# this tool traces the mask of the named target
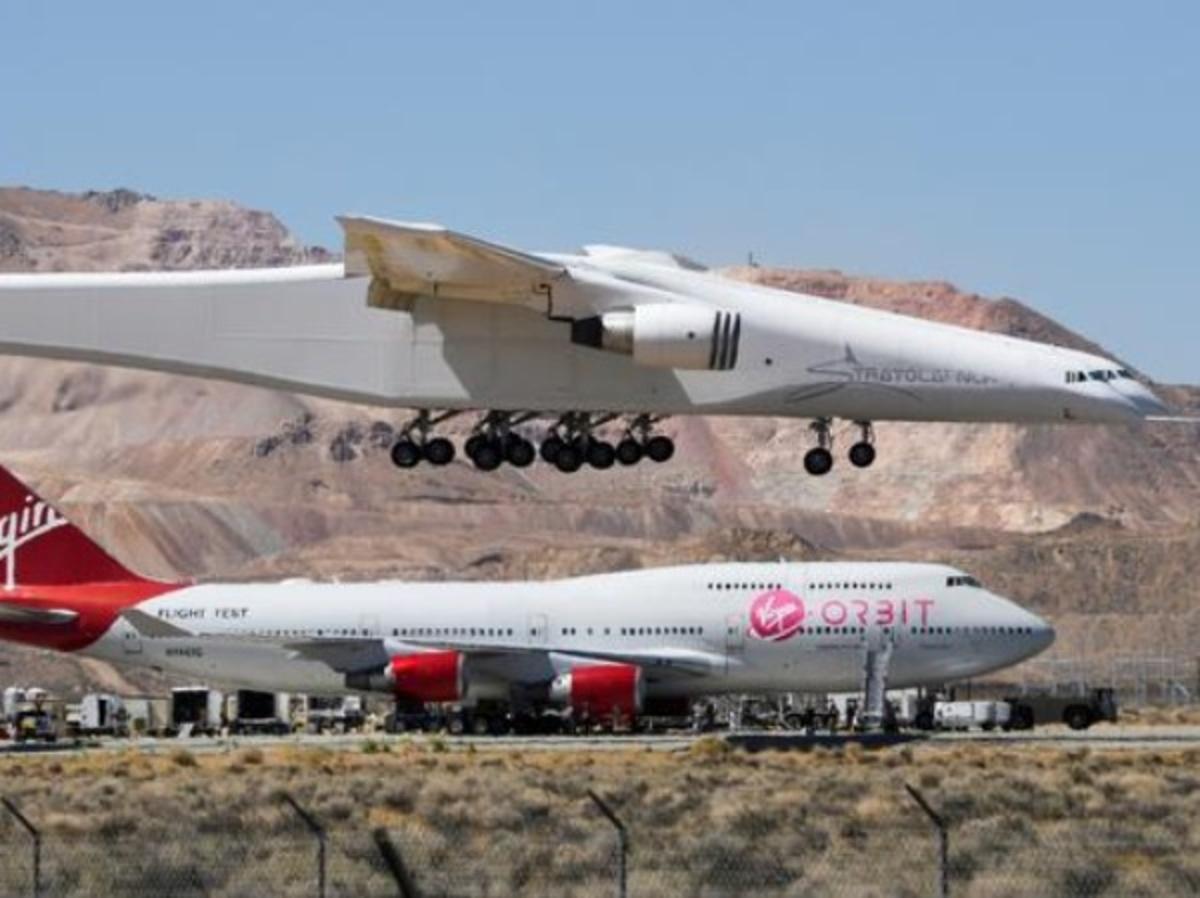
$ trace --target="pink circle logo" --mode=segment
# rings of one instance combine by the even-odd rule
[[[802,599],[786,589],[776,589],[758,596],[752,603],[749,611],[751,635],[763,640],[780,641],[790,638],[801,628],[805,618],[805,608]]]

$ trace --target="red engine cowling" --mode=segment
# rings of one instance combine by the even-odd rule
[[[568,705],[577,716],[593,720],[634,720],[641,711],[644,695],[641,668],[635,665],[623,664],[599,664],[573,668],[571,672],[558,676],[551,685],[551,700]]]
[[[466,682],[464,668],[464,655],[456,651],[433,651],[393,657],[384,675],[391,681],[393,691],[399,697],[421,702],[458,702],[466,692]]]

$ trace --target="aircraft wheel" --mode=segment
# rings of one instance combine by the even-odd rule
[[[876,450],[872,444],[865,442],[858,442],[853,445],[849,451],[849,460],[855,467],[862,468],[867,468],[873,463],[876,457]]]
[[[521,437],[513,435],[505,443],[505,459],[511,464],[520,468],[528,467],[536,459],[536,452],[532,444],[527,440]]]
[[[464,445],[464,452],[468,458],[474,460],[476,453],[481,445],[487,442],[487,437],[478,433],[468,437]]]
[[[580,448],[573,444],[564,443],[559,449],[554,462],[557,468],[564,473],[573,473],[579,470],[582,465],[584,458],[583,453]]]
[[[427,440],[423,448],[424,458],[434,466],[444,466],[452,462],[456,453],[454,444],[448,439],[440,437]]]
[[[554,464],[560,451],[564,444],[562,440],[556,436],[550,436],[542,441],[539,449],[539,453],[543,461],[549,464]]]
[[[646,443],[645,448],[646,455],[652,460],[660,463],[668,461],[673,455],[675,450],[674,442],[668,437],[659,435],[650,438]]]
[[[612,467],[616,458],[616,452],[612,444],[601,440],[590,440],[587,446],[586,453],[587,463],[593,468],[604,470]]]
[[[643,455],[643,449],[641,444],[637,441],[631,438],[627,438],[620,441],[617,446],[615,452],[617,461],[621,464],[627,466],[633,465],[640,461]]]
[[[391,450],[391,459],[396,466],[402,468],[413,468],[421,461],[422,455],[421,447],[409,440],[400,440],[395,443]]]
[[[833,457],[829,450],[822,447],[816,447],[808,451],[804,457],[804,467],[809,474],[815,476],[823,476],[831,470],[833,465]]]
[[[503,449],[499,442],[494,440],[485,440],[476,446],[472,460],[477,468],[484,471],[492,471],[497,469],[502,463],[504,459]]]

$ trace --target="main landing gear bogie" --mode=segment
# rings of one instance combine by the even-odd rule
[[[411,468],[423,461],[439,467],[450,464],[454,460],[456,453],[455,445],[449,439],[432,435],[433,427],[458,413],[446,412],[436,417],[427,411],[422,411],[411,421],[402,428],[399,437],[390,450],[391,459],[396,466],[402,468]]]

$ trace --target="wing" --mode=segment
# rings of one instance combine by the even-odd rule
[[[568,276],[565,267],[529,254],[461,234],[438,225],[400,222],[361,216],[339,216],[345,237],[346,275],[372,277],[369,304],[385,308],[403,308],[417,295],[521,305],[545,312],[551,282]]]
[[[659,680],[678,675],[694,677],[708,676],[723,670],[727,663],[725,656],[695,650],[666,648],[657,650],[612,651],[511,644],[486,644],[455,640],[436,640],[406,639],[399,644],[379,638],[328,638],[304,640],[281,640],[268,637],[223,635],[219,638],[280,645],[298,659],[321,662],[340,673],[355,673],[381,669],[395,655],[430,649],[456,650],[481,661],[503,661],[507,659],[547,658],[552,655],[595,662],[625,663],[640,666],[650,680]],[[205,637],[135,609],[128,609],[121,614],[144,638],[201,638]]]

